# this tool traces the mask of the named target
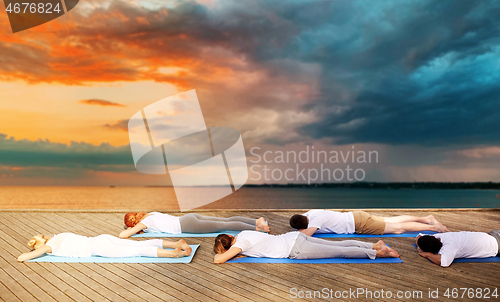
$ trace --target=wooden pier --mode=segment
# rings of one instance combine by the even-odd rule
[[[439,289],[439,298],[433,301],[477,301],[482,299],[461,298],[462,288],[488,288],[500,294],[500,263],[455,263],[447,268],[441,268],[420,257],[412,244],[415,238],[385,238],[384,241],[399,252],[404,263],[395,264],[213,264],[213,238],[185,238],[188,244],[202,244],[190,264],[114,264],[18,263],[16,259],[19,254],[29,251],[26,243],[34,234],[70,232],[88,236],[103,234],[117,235],[123,228],[123,211],[33,210],[0,210],[0,301],[175,301],[298,301],[297,295],[317,294],[316,298],[302,299],[309,301],[321,300],[320,293],[324,299],[325,288],[331,296],[323,300],[335,300],[335,293],[345,295],[337,300],[354,301],[370,300],[375,301],[429,301],[429,290]],[[432,214],[452,231],[488,231],[500,228],[500,211],[496,210],[366,210],[371,213],[382,216],[392,216],[405,214],[420,215]],[[256,218],[262,216],[268,219],[272,235],[292,231],[288,224],[289,217],[301,210],[211,211],[198,211],[204,215],[226,217],[238,215]],[[350,291],[357,291],[358,287],[370,291],[374,295],[391,292],[393,298],[381,297],[368,299],[363,295],[353,298],[344,296]],[[443,296],[447,288],[459,289],[459,298],[448,299]],[[484,301],[499,301],[493,297]],[[375,241],[367,238],[361,238],[362,241]],[[397,297],[398,292],[402,294],[402,298]]]

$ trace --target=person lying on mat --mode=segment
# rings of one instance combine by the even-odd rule
[[[40,235],[34,236],[27,244],[33,251],[21,254],[18,258],[18,262],[23,262],[46,254],[50,255],[66,257],[89,257],[93,256],[110,257],[134,257],[138,256],[153,257],[165,257],[176,258],[188,256],[192,253],[192,248],[182,239],[176,242],[166,240],[156,239],[140,241],[121,239],[111,235],[100,235],[96,237],[89,237],[78,235],[71,233],[62,233],[54,236]],[[170,248],[174,250],[167,250],[164,248]]]
[[[239,254],[252,257],[282,258],[301,259],[346,258],[367,258],[374,259],[377,257],[399,257],[399,255],[394,249],[390,248],[381,240],[376,243],[368,243],[354,240],[336,241],[330,241],[322,239],[310,237],[302,233],[297,231],[279,235],[270,235],[265,233],[252,231],[242,231],[236,237],[225,234],[221,234],[216,237],[213,250],[215,254],[214,261],[217,264],[226,262]]]
[[[290,226],[311,237],[314,233],[359,234],[373,234],[377,235],[388,234],[400,234],[405,232],[418,231],[425,231],[446,232],[450,231],[445,226],[440,223],[431,215],[424,217],[406,215],[391,217],[383,217],[371,215],[363,211],[341,212],[326,210],[311,210],[301,215],[297,213],[291,217],[289,222]]]
[[[416,244],[419,255],[430,260],[432,262],[443,267],[448,267],[456,258],[484,258],[500,256],[499,248],[500,244],[500,230],[496,230],[489,233],[477,232],[451,232],[443,234],[427,235],[418,235],[416,238]]]
[[[126,214],[124,218],[125,225],[129,228],[119,234],[119,238],[127,238],[141,231],[152,232],[161,232],[175,234],[179,234],[183,232],[188,233],[209,233],[233,230],[231,231],[253,230],[265,232],[269,232],[269,227],[263,217],[256,219],[238,216],[226,218],[213,217],[209,216],[204,216],[194,213],[185,214],[181,217],[155,212],[150,213],[142,212],[132,212]]]

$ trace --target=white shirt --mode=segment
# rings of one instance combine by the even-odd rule
[[[140,222],[147,226],[146,232],[161,232],[173,234],[177,234],[181,233],[180,217],[170,215],[156,212],[152,212],[152,214],[146,217]]]
[[[309,218],[309,222],[308,227],[315,227],[319,229],[315,233],[328,233],[347,234],[351,234],[355,232],[355,226],[354,217],[352,212],[346,212],[344,213],[326,210],[311,210],[303,214],[303,215]]]
[[[495,238],[487,233],[479,232],[464,232],[453,232],[443,233],[432,235],[435,237],[441,239],[442,247],[438,253],[441,255],[441,267],[447,267],[457,258],[481,258],[494,257],[498,252],[499,247]]]
[[[252,257],[284,258],[288,257],[299,234],[298,231],[288,233],[280,235],[270,235],[266,233],[255,231],[242,231],[237,235],[236,240],[233,246],[241,249],[242,250],[241,254]]]
[[[63,233],[56,235],[47,241],[46,244],[51,247],[52,251],[49,255],[61,256],[66,257],[89,257],[91,256],[89,244],[91,238],[84,236],[78,235],[71,233]]]

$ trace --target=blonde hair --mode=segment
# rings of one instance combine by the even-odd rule
[[[37,236],[36,234],[33,238],[28,241],[27,245],[32,249],[37,249],[45,244],[48,240],[43,238],[43,235],[39,234]]]
[[[148,213],[144,212],[129,212],[131,213],[127,213],[124,218],[124,222],[127,227],[133,227],[139,223]]]

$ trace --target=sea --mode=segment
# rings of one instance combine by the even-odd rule
[[[202,207],[199,209],[350,209],[361,208],[365,209],[382,208],[499,208],[500,200],[500,190],[483,190],[461,189],[457,190],[433,189],[375,189],[315,188],[251,187],[243,187],[226,197]],[[0,209],[78,209],[113,210],[175,210],[179,208],[173,187],[39,187],[19,186],[17,187],[0,187]]]

